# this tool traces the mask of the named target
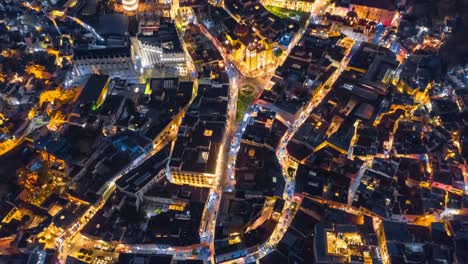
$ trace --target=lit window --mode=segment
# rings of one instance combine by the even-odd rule
[[[206,129],[204,131],[204,136],[210,137],[211,135],[212,137],[213,131],[212,130]]]
[[[205,161],[209,160],[208,159],[209,153],[207,152],[202,152],[202,157],[204,160]]]

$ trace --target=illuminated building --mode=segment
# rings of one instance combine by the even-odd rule
[[[174,19],[178,12],[179,8],[179,0],[154,0],[150,1],[146,0],[145,1],[135,0],[122,0],[121,3],[115,4],[115,11],[121,13],[130,13],[130,15],[137,14],[141,14],[146,12],[149,13],[154,13],[155,12],[164,17],[169,17]]]
[[[288,9],[306,12],[311,12],[313,8],[314,0],[264,0],[260,0],[261,4],[265,6],[271,6]]]
[[[178,137],[172,155],[170,163],[170,177],[172,182],[180,185],[185,184],[198,187],[211,187],[215,184],[217,162],[218,154],[221,147],[219,143],[211,142],[211,140],[204,140],[201,138],[197,138],[201,141],[204,141],[207,145],[200,142],[202,144],[196,144],[197,146],[189,149],[188,142],[184,142],[186,138],[182,138]],[[206,138],[211,138],[207,132],[202,135],[198,135]]]
[[[20,220],[22,216],[21,210],[13,204],[9,202],[2,202],[0,205],[1,210],[0,219],[0,229],[2,226],[2,224],[6,224],[10,222],[13,219]]]
[[[180,9],[179,0],[168,0],[168,2],[173,2],[169,4],[171,4],[170,15],[170,16],[173,20],[175,18],[177,14],[179,9]]]
[[[238,243],[242,242],[241,235],[237,232],[233,233],[232,232],[229,236],[229,245],[237,244]]]
[[[261,69],[266,67],[269,62],[273,61],[273,49],[271,48],[265,48],[262,44],[252,43],[250,45],[246,47],[244,60],[245,64],[245,68],[246,67],[248,71],[253,71]]]
[[[382,258],[380,254],[380,250],[379,245],[375,238],[378,235],[375,229],[372,228],[373,220],[371,217],[348,212],[344,213],[335,209],[331,209],[326,212],[336,218],[324,219],[314,226],[314,244],[313,248],[314,256],[312,263],[381,263]],[[369,239],[371,237],[374,239]]]
[[[125,11],[133,12],[138,10],[138,0],[122,0],[122,4]]]
[[[142,42],[141,40],[136,40],[132,43],[136,44],[134,46],[139,52],[141,63],[143,68],[152,67],[156,65],[174,64],[175,65],[182,64],[184,65],[186,61],[186,56],[182,49],[176,50],[170,48],[168,43],[159,43],[163,45],[155,43]]]
[[[257,36],[251,32],[246,25],[242,25],[238,24],[234,30],[233,36],[226,34],[226,40],[224,44],[229,46],[236,62],[237,62],[241,69],[245,74],[250,75],[254,72],[266,69],[270,66],[274,66],[276,62],[273,52],[275,44],[268,41]]]
[[[65,90],[61,88],[59,88],[52,90],[48,90],[41,93],[39,97],[39,107],[42,107],[44,103],[49,102],[47,103],[54,102],[59,102],[68,103],[74,101],[79,92],[80,91],[76,88],[69,89]]]
[[[76,76],[81,76],[91,74],[104,74],[109,75],[112,77],[117,77],[132,80],[136,80],[138,76],[135,65],[135,55],[132,47],[128,46],[127,47],[89,50],[81,50],[75,51],[74,58],[74,66],[73,70]]]
[[[187,72],[186,67],[186,58],[185,54],[182,49],[178,50],[174,50],[164,46],[159,45],[155,43],[151,43],[143,42],[135,38],[133,41],[135,49],[138,51],[138,57],[141,61],[141,67],[144,69],[149,68],[153,68],[156,66],[166,66],[173,67],[179,75],[186,75]]]
[[[222,161],[222,143],[225,130],[227,114],[227,104],[228,84],[217,85],[199,84],[198,89],[199,93],[185,115],[184,119],[179,127],[177,138],[173,147],[170,160],[168,177],[172,183],[179,184],[185,184],[198,187],[211,187],[215,184],[215,180],[217,175],[217,169]]]
[[[353,0],[349,1],[338,1],[330,5],[327,10],[330,14],[343,17],[347,16],[348,12],[353,11],[357,14],[358,18],[361,19],[370,20],[383,23],[385,25],[390,25],[397,14],[398,14],[394,1],[388,0],[377,1],[375,0]]]
[[[159,68],[164,67],[166,71],[173,72],[177,75],[187,75],[186,62],[186,56],[181,44],[174,23],[167,21],[162,21],[151,19],[142,18],[139,22],[139,32],[137,37],[131,39],[133,52],[135,50],[135,61],[137,66],[140,70]]]
[[[171,170],[171,174],[172,180],[175,184],[179,184],[181,185],[186,184],[191,186],[204,187],[209,187],[213,186],[215,177],[215,174],[211,173],[199,173],[189,172],[183,171]]]

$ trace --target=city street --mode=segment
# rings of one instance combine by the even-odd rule
[[[81,217],[78,218],[69,228],[58,235],[54,243],[57,248],[59,248],[59,254],[58,256],[59,260],[65,262],[66,256],[74,254],[70,245],[74,244],[74,238],[80,235],[80,232],[86,225],[105,204],[112,194],[116,189],[116,181],[129,172],[144,163],[148,159],[159,151],[175,137],[176,130],[174,130],[169,134],[163,138],[161,142],[154,142],[153,149],[149,152],[141,155],[125,168],[111,178],[102,189],[101,198],[96,204],[90,206]],[[49,232],[53,234],[55,232]]]
[[[113,250],[113,246],[109,243],[101,240],[95,240],[87,237],[81,234],[76,234],[70,241],[67,245],[68,249],[67,251],[69,256],[73,256],[78,259],[79,259],[88,263],[98,263],[102,264],[113,263],[118,257],[118,253]]]
[[[205,248],[209,249],[211,257],[214,253],[214,234],[218,212],[223,191],[233,192],[235,184],[235,167],[236,157],[240,147],[240,140],[250,118],[252,114],[259,110],[259,105],[250,105],[237,127],[235,121],[239,87],[254,84],[254,88],[259,92],[267,86],[270,78],[245,79],[237,70],[223,49],[201,23],[199,26],[200,30],[217,48],[223,57],[230,80],[230,95],[228,109],[229,114],[223,146],[218,159],[216,185],[210,190],[207,202],[204,209],[200,231],[201,244],[195,247],[199,253]],[[260,246],[258,252],[247,255],[243,260],[247,262],[251,262],[264,256],[279,242],[293,217],[290,216],[294,214],[289,208],[295,200],[293,196],[294,192],[294,177],[290,177],[287,173],[287,169],[285,148],[290,139],[318,102],[325,97],[327,91],[323,91],[323,87],[330,87],[345,67],[343,63],[341,67],[313,97],[309,105],[284,135],[278,148],[278,156],[286,182],[282,198],[286,200],[283,212],[273,233],[264,245]],[[170,141],[166,141],[156,145],[152,152],[140,157],[125,169],[113,177],[102,191],[101,200],[89,208],[77,222],[72,225],[70,229],[60,235],[56,240],[59,245],[61,256],[74,255],[79,254],[81,248],[89,248],[90,243],[96,243],[78,233],[87,223],[104,205],[115,189],[115,182],[131,170],[137,167],[154,154],[164,145]],[[174,248],[167,245],[148,244],[146,245],[120,245],[121,252],[166,254],[172,255],[177,259],[203,258],[203,254],[193,255],[194,246]],[[316,7],[306,23],[294,37],[286,52],[280,59],[280,64],[284,61],[291,50],[301,38],[310,22],[318,19],[319,12],[327,1],[316,2]],[[194,71],[193,63],[189,63],[189,70]]]
[[[339,67],[329,79],[317,89],[305,109],[289,128],[282,138],[277,149],[277,156],[283,171],[283,176],[286,182],[283,194],[283,199],[285,199],[285,205],[277,225],[268,241],[263,244],[257,251],[248,255],[243,258],[245,263],[252,263],[270,253],[284,235],[290,222],[292,220],[290,206],[295,201],[293,196],[295,183],[294,176],[292,178],[288,173],[288,168],[294,166],[294,164],[290,164],[287,155],[286,147],[293,136],[305,121],[315,107],[319,105],[326,96],[335,82],[343,71],[345,70],[350,59],[356,50],[358,45],[355,44],[352,48],[348,50],[348,54],[344,58]]]
[[[228,107],[228,118],[225,133],[217,162],[215,184],[211,189],[204,209],[200,229],[200,244],[183,247],[174,247],[158,244],[128,245],[120,244],[116,246],[103,241],[99,241],[83,236],[80,232],[86,225],[103,207],[116,189],[115,182],[123,176],[140,165],[160,150],[174,138],[177,130],[173,131],[159,142],[154,142],[153,149],[137,158],[124,169],[112,177],[101,189],[100,193],[101,197],[96,203],[91,205],[67,230],[47,229],[44,233],[50,243],[49,247],[55,247],[59,249],[59,262],[64,263],[66,256],[73,256],[88,263],[111,263],[117,256],[116,252],[173,255],[175,259],[209,259],[214,263],[214,234],[221,200],[223,192],[232,192],[235,187],[235,172],[236,158],[240,147],[242,135],[252,115],[260,109],[259,105],[253,104],[248,107],[239,124],[235,122],[239,89],[247,85],[253,86],[256,93],[260,93],[269,83],[274,69],[273,67],[266,78],[245,78],[237,69],[231,55],[226,52],[204,26],[200,23],[199,28],[204,35],[211,41],[222,55],[230,83]],[[345,57],[336,71],[314,94],[308,105],[283,136],[277,150],[277,156],[280,163],[285,181],[285,187],[283,191],[284,207],[274,231],[265,243],[259,246],[257,251],[251,253],[241,259],[235,260],[249,263],[254,262],[272,251],[282,238],[299,207],[300,199],[294,197],[294,176],[288,175],[288,168],[296,166],[288,163],[286,148],[287,144],[297,130],[307,118],[310,113],[325,97],[351,58],[352,54],[356,49],[354,47],[349,50],[349,55]],[[309,23],[313,21],[319,21],[319,15],[328,1],[317,1],[306,23],[300,27],[299,31],[293,38],[287,50],[279,60],[279,64],[283,63],[292,49],[303,36]],[[102,39],[93,28],[76,18],[66,15],[62,11],[53,10],[50,14],[50,18],[54,23],[56,18],[62,18],[66,17],[80,25],[92,34],[98,39]],[[26,135],[38,125],[45,125],[34,118],[22,135]],[[193,62],[189,59],[187,67],[190,72],[196,72]],[[186,53],[186,45],[182,45]],[[233,15],[224,7],[228,14]],[[178,34],[184,34],[182,29]],[[180,37],[182,44],[184,38]]]
[[[235,183],[231,177],[226,177],[226,171],[229,170],[229,162],[231,159],[228,148],[229,144],[232,140],[236,125],[235,123],[237,107],[237,101],[239,90],[239,73],[233,66],[224,52],[217,44],[217,43],[205,28],[200,25],[200,28],[204,35],[214,43],[224,60],[224,64],[230,80],[229,90],[228,113],[228,118],[225,133],[223,140],[223,145],[220,151],[220,157],[217,163],[217,175],[214,188],[211,189],[208,197],[208,201],[205,206],[200,229],[200,236],[201,244],[208,245],[210,253],[210,258],[214,257],[214,236],[217,218],[222,195],[224,190],[232,188]],[[214,263],[214,259],[210,260]]]
[[[43,264],[183,263],[190,262],[207,264],[348,262],[371,263],[415,262],[461,263],[468,255],[462,242],[468,240],[465,217],[468,213],[468,129],[467,114],[468,72],[467,51],[463,37],[468,24],[468,2],[460,0],[428,1],[340,1],[214,0],[206,1],[138,0],[70,1],[0,0],[0,152],[2,183],[0,187],[0,263],[34,263]]]

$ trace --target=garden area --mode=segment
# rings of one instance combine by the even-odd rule
[[[280,18],[286,19],[284,18],[293,19],[297,21],[300,21],[310,13],[300,11],[292,10],[287,9],[273,6],[264,6],[269,12]]]
[[[245,85],[243,86],[242,86],[239,92],[238,101],[237,99],[237,104],[236,121],[240,121],[242,119],[245,112],[249,106],[253,101],[257,95],[254,87],[250,85]]]

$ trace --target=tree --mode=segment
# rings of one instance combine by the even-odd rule
[[[278,48],[274,50],[274,55],[275,57],[279,57],[283,54],[283,50]]]

